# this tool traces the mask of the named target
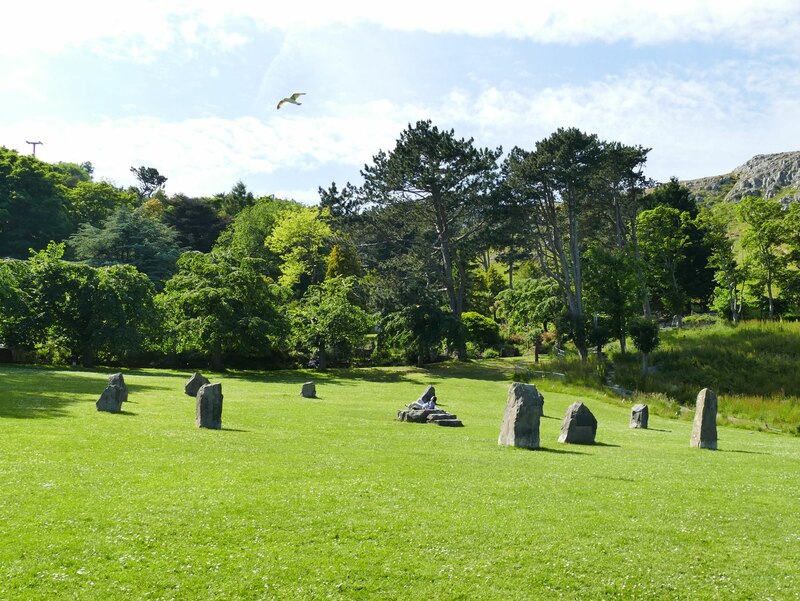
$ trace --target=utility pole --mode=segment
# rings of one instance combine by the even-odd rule
[[[36,146],[39,145],[40,145],[44,144],[40,141],[36,141],[32,142],[30,141],[26,141],[27,144],[31,144],[33,147],[33,156],[35,157],[36,150]]]

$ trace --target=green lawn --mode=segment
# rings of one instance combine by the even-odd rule
[[[799,599],[800,584],[800,438],[721,427],[718,452],[689,448],[691,422],[651,417],[651,430],[629,430],[629,409],[591,396],[548,392],[548,382],[536,382],[546,399],[539,452],[497,446],[508,383],[498,370],[474,364],[431,369],[391,368],[322,373],[298,372],[204,374],[223,384],[223,431],[201,430],[194,426],[194,400],[181,392],[190,372],[124,370],[131,396],[123,414],[97,413],[94,405],[110,373],[0,366],[0,599],[551,599]],[[395,411],[418,396],[427,384],[435,384],[440,402],[464,421],[464,429],[396,422]],[[599,419],[597,446],[562,445],[556,442],[566,406],[580,397]],[[317,383],[318,400],[299,397],[300,383],[312,377]]]

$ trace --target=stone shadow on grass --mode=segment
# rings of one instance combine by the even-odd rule
[[[735,453],[748,454],[767,455],[771,455],[771,453],[760,451],[756,451],[737,449],[719,449],[719,448],[715,451],[723,453]]]
[[[588,454],[583,452],[574,450],[557,448],[549,447],[540,447],[537,449],[531,449],[532,452],[543,452],[557,454],[563,454],[584,455]]]
[[[76,403],[96,402],[106,387],[109,375],[122,371],[123,375],[128,375],[128,371],[117,369],[71,373],[70,368],[59,368],[20,366],[2,366],[0,370],[0,417],[16,419],[51,419],[68,415],[67,407]],[[131,386],[127,382],[130,394],[137,395],[149,389],[161,388],[140,383]],[[134,399],[125,402],[135,404]]]

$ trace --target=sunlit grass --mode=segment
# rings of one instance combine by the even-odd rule
[[[93,406],[105,385],[107,373],[0,366],[0,599],[531,599],[543,598],[730,599],[792,599],[799,589],[800,519],[794,507],[800,484],[800,439],[722,427],[718,452],[689,449],[690,422],[651,417],[651,430],[628,429],[629,408],[576,388],[554,392],[551,381],[536,382],[545,395],[541,452],[497,446],[511,362],[498,360],[467,365],[442,365],[430,370],[395,368],[345,371],[205,374],[224,385],[223,431],[201,430],[194,426],[194,401],[181,391],[190,373],[144,370],[125,372],[131,395],[123,415],[98,413]],[[426,384],[435,384],[439,401],[465,423],[464,429],[395,422],[395,411],[419,395]],[[576,399],[584,400],[599,419],[598,446],[575,446],[556,443],[565,408]],[[300,383],[316,379],[318,399],[301,398]]]

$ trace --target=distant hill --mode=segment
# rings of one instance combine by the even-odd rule
[[[800,151],[758,155],[727,174],[684,181],[680,182],[693,191],[698,202],[705,204],[721,201],[735,202],[746,196],[762,196],[766,198],[777,198],[785,203],[800,201]]]

